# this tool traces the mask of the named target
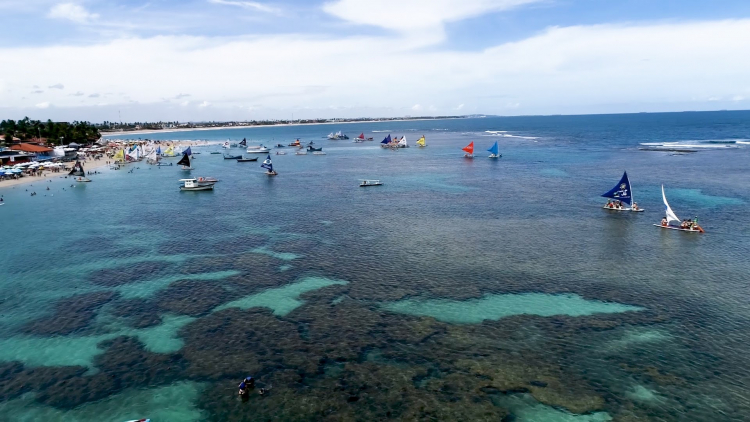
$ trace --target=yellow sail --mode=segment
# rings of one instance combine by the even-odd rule
[[[167,148],[167,149],[164,153],[165,156],[174,156],[176,155],[173,147],[171,146]]]
[[[113,156],[114,161],[124,161],[124,151],[122,150],[118,150],[114,156],[114,158]]]
[[[417,140],[416,143],[418,146],[422,147],[426,146],[426,140],[424,136],[423,136]]]

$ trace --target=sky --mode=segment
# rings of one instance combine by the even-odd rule
[[[498,115],[585,114],[738,109],[750,109],[750,0],[421,0],[257,0],[0,0],[0,118],[106,121],[198,121],[487,114]]]

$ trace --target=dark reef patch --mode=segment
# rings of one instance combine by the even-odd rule
[[[103,305],[113,300],[118,294],[111,292],[98,292],[69,297],[59,300],[54,306],[54,310],[52,315],[31,321],[22,327],[22,333],[44,336],[55,335],[83,334],[83,332],[92,322],[96,317],[97,310]]]
[[[107,287],[114,287],[149,279],[168,272],[171,268],[171,264],[161,261],[145,261],[121,266],[94,271],[88,276],[88,280],[94,284]]]

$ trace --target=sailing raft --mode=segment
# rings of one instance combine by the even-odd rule
[[[607,210],[618,211],[622,211],[643,212],[644,209],[639,208],[637,203],[633,199],[633,195],[627,172],[624,172],[622,177],[616,186],[601,196],[609,199],[603,208]]]
[[[680,220],[671,208],[667,201],[664,190],[664,186],[662,184],[662,196],[665,207],[665,216],[659,224],[655,224],[653,225],[665,229],[696,233],[704,233],[703,228],[698,223],[698,218],[696,217],[692,220]],[[679,227],[671,224],[672,222],[679,223]]]
[[[76,176],[76,181],[79,182],[91,182],[91,180],[87,178],[82,164],[78,161],[77,160],[72,170],[70,171],[69,176]]]

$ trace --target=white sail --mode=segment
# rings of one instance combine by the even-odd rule
[[[664,192],[664,188],[662,184],[662,192],[663,200],[665,207],[667,222],[669,223],[673,221],[678,223],[681,221],[676,215],[673,211],[668,203]]]
[[[401,147],[405,147],[407,146],[407,142],[405,136],[401,136],[403,137],[399,140],[398,145]]]

